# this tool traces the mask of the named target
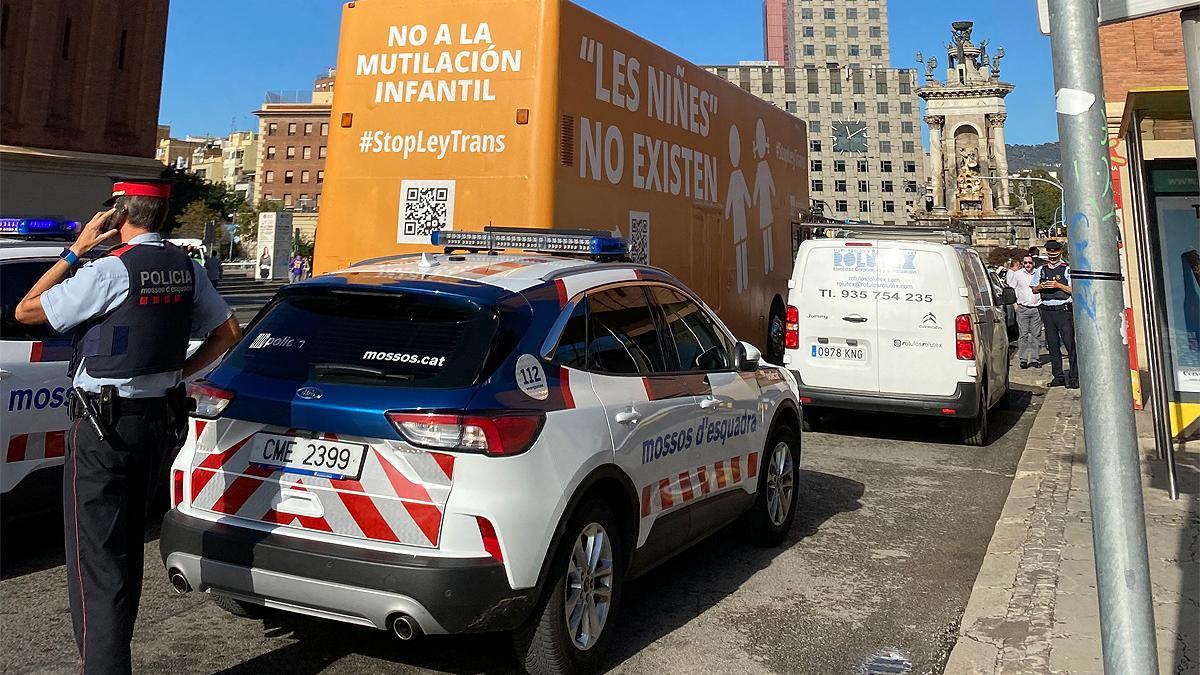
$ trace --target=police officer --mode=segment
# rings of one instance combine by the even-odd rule
[[[1072,293],[1069,265],[1062,259],[1062,243],[1051,239],[1045,245],[1048,262],[1035,271],[1030,282],[1033,291],[1040,294],[1039,310],[1045,331],[1047,346],[1050,355],[1053,377],[1048,386],[1065,386],[1078,389],[1078,366],[1074,333]],[[1071,367],[1069,374],[1063,372],[1061,346],[1065,346]]]
[[[170,187],[166,181],[122,180],[115,183],[109,211],[97,213],[18,305],[15,318],[26,324],[49,324],[60,333],[76,328],[71,373],[74,385],[64,473],[64,521],[69,600],[75,638],[82,659],[82,673],[131,673],[130,644],[142,587],[145,517],[166,460],[177,443],[177,433],[186,420],[186,401],[177,387],[181,379],[204,369],[238,341],[241,329],[201,266],[162,238]],[[121,245],[71,274],[84,255],[99,244],[121,241]],[[196,353],[187,358],[189,336],[207,337]]]

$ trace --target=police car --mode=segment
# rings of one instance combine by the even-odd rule
[[[32,489],[33,493],[53,497],[45,501],[58,502],[60,473],[40,470],[61,466],[65,449],[65,431],[69,424],[66,412],[67,393],[71,384],[66,369],[72,353],[71,340],[46,325],[32,326],[15,321],[14,309],[30,288],[57,260],[66,240],[72,239],[79,229],[79,222],[44,219],[1,218],[0,223],[0,404],[5,406],[0,421],[0,494],[9,495],[18,485],[44,481],[55,485],[53,490]]]
[[[443,232],[433,236],[446,253],[377,259],[287,287],[259,314],[241,342],[207,380],[191,387],[198,404],[187,442],[172,467],[173,505],[162,527],[161,554],[176,591],[208,591],[221,606],[240,615],[264,606],[393,631],[402,640],[425,634],[512,630],[520,660],[533,673],[569,672],[594,667],[610,636],[624,583],[737,518],[758,544],[782,542],[796,513],[801,414],[794,379],[785,369],[763,363],[756,348],[733,337],[717,317],[671,274],[648,266],[565,257],[564,252],[594,257],[624,253],[624,240],[589,233],[496,229],[481,233]]]

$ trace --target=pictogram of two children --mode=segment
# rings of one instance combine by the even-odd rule
[[[755,157],[758,161],[752,191],[746,180],[740,165],[742,147],[740,133],[736,125],[731,125],[729,133],[729,153],[732,167],[724,213],[726,218],[732,220],[737,272],[737,290],[740,294],[748,288],[748,247],[747,214],[758,204],[758,223],[763,243],[763,255],[764,275],[773,271],[774,259],[772,240],[772,228],[774,216],[774,200],[776,188],[767,159],[768,143],[764,124],[761,119],[757,121],[755,140],[753,148]]]

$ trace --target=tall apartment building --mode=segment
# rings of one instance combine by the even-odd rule
[[[763,14],[764,28],[763,32],[764,46],[764,58],[783,66],[791,65],[787,52],[787,37],[789,33],[790,13],[788,0],[763,0]]]
[[[58,217],[85,221],[95,213],[97,203],[111,193],[110,175],[159,177],[164,167],[154,160],[168,8],[161,0],[127,0],[116,12],[112,0],[40,0],[36,2],[3,2],[3,20],[0,24],[0,192],[4,217]]]
[[[810,139],[810,195],[815,207],[834,218],[900,224],[908,222],[908,209],[919,205],[925,167],[915,69],[891,68],[885,0],[786,0],[787,21],[784,49],[788,66],[745,63],[734,66],[709,66],[710,71],[806,120]],[[767,59],[780,48],[778,36],[766,35]],[[765,0],[764,21],[769,26],[773,0]]]

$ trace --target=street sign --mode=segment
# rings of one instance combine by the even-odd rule
[[[1099,25],[1104,25],[1161,13],[1181,10],[1185,8],[1200,5],[1196,0],[1097,0],[1099,11]],[[1037,0],[1039,30],[1045,35],[1050,35],[1049,11],[1048,6],[1049,0]]]

